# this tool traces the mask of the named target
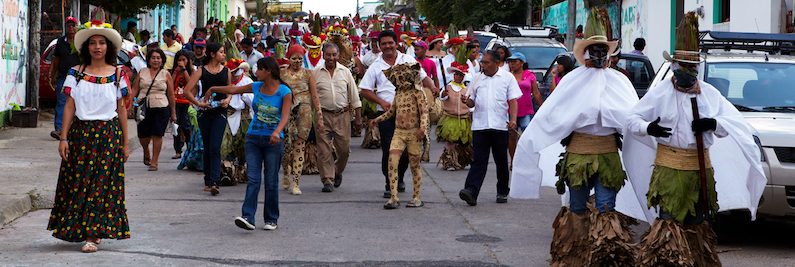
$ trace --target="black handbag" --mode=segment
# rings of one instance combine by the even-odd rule
[[[152,79],[152,81],[149,86],[146,94],[144,98],[139,99],[135,108],[135,112],[136,116],[135,117],[137,122],[140,122],[144,120],[146,116],[146,111],[148,108],[148,97],[152,87],[157,77],[162,69],[160,69]]]

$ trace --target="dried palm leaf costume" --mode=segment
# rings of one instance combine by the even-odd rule
[[[631,108],[638,100],[635,90],[626,76],[608,67],[609,55],[617,48],[617,42],[609,39],[612,35],[606,9],[591,9],[585,31],[586,38],[577,40],[574,47],[574,55],[582,66],[566,75],[544,104],[545,108],[540,109],[529,126],[521,136],[517,146],[513,167],[510,196],[516,198],[539,198],[539,185],[556,186],[559,193],[564,194],[563,202],[570,202],[570,208],[563,207],[553,223],[554,234],[550,250],[552,266],[633,266],[635,257],[628,228],[621,215],[614,210],[614,206],[627,177],[623,169],[618,136],[624,132],[624,124]],[[595,192],[596,209],[588,209],[586,203],[592,188]],[[554,158],[559,155],[563,156],[555,167]],[[565,147],[565,152],[556,144],[560,141]]]
[[[660,214],[639,244],[638,266],[721,266],[715,249],[716,237],[708,222],[709,216],[719,210],[748,209],[754,215],[766,180],[761,168],[760,151],[753,139],[753,131],[736,108],[712,86],[698,79],[698,66],[701,61],[698,51],[698,19],[694,12],[686,13],[676,32],[674,57],[664,52],[664,57],[672,62],[673,76],[650,90],[632,110],[627,127],[632,134],[631,138],[638,139],[637,146],[631,145],[626,149],[640,152],[634,153],[632,168],[626,168],[631,177],[630,182],[636,193],[641,209],[634,212],[651,220]],[[703,194],[696,140],[700,134],[704,145],[706,189]],[[694,119],[692,99],[696,101],[699,119]]]
[[[443,170],[459,170],[463,169],[470,164],[473,158],[472,135],[471,126],[472,120],[469,108],[461,102],[461,96],[468,95],[466,86],[461,83],[453,81],[446,86],[447,96],[442,98],[441,102],[441,106],[443,113],[438,122],[436,130],[438,141],[447,143],[439,160],[437,165],[441,165]],[[468,71],[468,65],[454,62],[451,67],[446,70],[451,73],[460,73],[465,76]]]
[[[388,163],[389,169],[389,184],[391,197],[384,206],[387,209],[393,209],[399,206],[397,178],[398,178],[398,162],[405,149],[408,153],[413,180],[413,195],[412,200],[406,207],[420,207],[424,205],[420,198],[421,186],[421,174],[420,163],[424,140],[429,140],[427,130],[429,123],[427,100],[420,84],[420,65],[416,63],[396,64],[383,72],[388,80],[395,85],[396,94],[391,108],[383,114],[375,119],[375,123],[386,121],[394,116],[396,120],[396,127],[390,147],[390,151]],[[422,130],[424,134],[422,140],[415,135],[418,130]]]
[[[380,149],[380,133],[377,124],[375,125],[365,124],[365,134],[361,146],[362,148],[371,149]],[[370,101],[360,95],[360,98],[362,102],[362,116],[368,120],[373,119],[377,116],[377,104]],[[373,29],[368,36],[371,42],[377,42],[381,29],[381,23],[377,21],[373,25]]]

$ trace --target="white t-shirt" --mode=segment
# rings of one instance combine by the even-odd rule
[[[245,61],[249,64],[251,68],[251,72],[254,73],[257,69],[257,61],[260,61],[258,60],[265,57],[262,54],[256,50],[252,50],[252,51],[251,55],[247,55],[245,51],[240,51],[241,55]]]
[[[381,57],[381,53],[375,53],[371,51],[369,51],[362,57],[361,61],[364,66],[367,67],[371,66],[373,63]]]
[[[115,86],[116,77],[115,73],[105,77],[99,77],[85,72],[83,78],[79,83],[75,77],[79,74],[79,70],[71,69],[64,82],[64,93],[72,97],[75,105],[75,116],[84,121],[95,120],[108,121],[118,116],[117,111],[117,101],[128,94],[128,85],[123,73],[118,88]]]
[[[369,67],[359,85],[362,90],[376,91],[376,95],[380,98],[390,103],[393,102],[395,94],[395,87],[386,77],[383,71],[392,67],[384,61],[382,57],[379,56],[377,60]],[[397,52],[397,57],[394,64],[413,63],[418,64],[414,58],[402,53]],[[420,67],[420,79],[423,79],[427,77],[426,72]],[[382,107],[378,105],[376,110],[383,111]]]
[[[475,78],[477,82],[470,85],[470,97],[475,102],[472,125],[472,131],[490,129],[508,131],[507,124],[509,120],[509,110],[508,101],[521,97],[522,93],[515,78],[512,74],[500,69],[494,75],[490,77],[482,73],[477,74]]]
[[[234,33],[235,39],[237,43],[240,43],[245,37],[244,33],[239,29],[236,29]]]

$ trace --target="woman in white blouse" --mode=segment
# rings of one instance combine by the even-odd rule
[[[127,120],[118,118],[127,118],[124,98],[127,94],[127,77],[116,64],[116,56],[122,43],[122,37],[108,23],[94,22],[82,25],[75,37],[75,45],[84,64],[71,68],[64,84],[64,93],[68,96],[64,111],[63,124],[58,151],[62,159],[54,203],[47,229],[53,231],[53,237],[70,242],[85,242],[80,250],[87,253],[96,252],[101,239],[126,239],[131,237],[126,213],[124,191],[124,163],[128,157]]]

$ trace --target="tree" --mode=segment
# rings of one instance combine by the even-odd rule
[[[500,22],[512,24],[524,24],[527,16],[527,6],[530,0],[455,0],[447,1],[425,0],[417,0],[415,2],[418,12],[426,17],[427,20],[434,24],[439,25],[455,24],[463,28],[470,26],[477,28],[495,22]]]
[[[147,12],[149,10],[153,9],[159,5],[164,4],[168,4],[181,3],[182,0],[86,0],[85,2],[89,4],[101,7],[106,11],[123,17],[131,17],[141,13]]]

